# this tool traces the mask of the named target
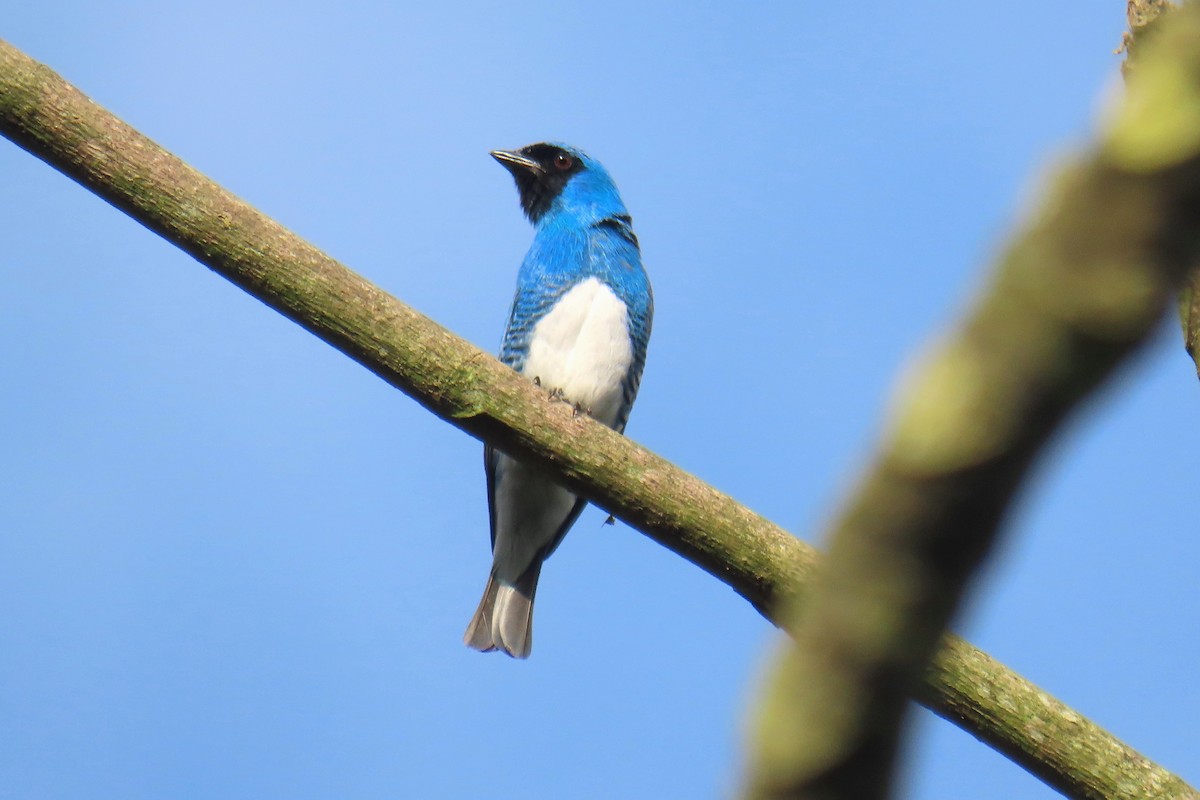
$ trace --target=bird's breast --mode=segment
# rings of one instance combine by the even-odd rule
[[[560,389],[566,399],[590,411],[591,415],[610,427],[615,424],[623,397],[622,387],[631,366],[633,354],[628,329],[627,307],[609,287],[596,278],[588,278],[571,288],[534,327],[523,373],[532,379],[536,377],[547,390]]]

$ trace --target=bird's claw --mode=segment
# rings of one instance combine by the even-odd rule
[[[562,388],[551,388],[548,393],[548,398],[553,401],[565,401],[565,395]],[[535,376],[531,379],[535,386],[544,387],[540,376]]]

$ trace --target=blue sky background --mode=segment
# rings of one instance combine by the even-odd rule
[[[480,445],[14,146],[0,140],[0,432],[0,796],[19,798],[283,797],[574,798],[729,796],[738,785],[746,707],[778,635],[730,590],[628,528],[588,511],[542,575],[533,658],[524,664],[468,651],[459,641],[489,569]],[[1125,2],[856,4],[850,11],[814,4],[248,4],[208,3],[23,3],[6,13],[1,36],[50,66],[151,138],[414,307],[489,351],[498,344],[518,264],[531,238],[509,177],[486,152],[553,137],[586,148],[612,171],[634,216],[658,300],[655,330],[631,436],[812,542],[865,459],[896,371],[961,309],[1046,168],[1086,136],[1103,94],[1114,87]],[[1045,463],[958,628],[979,646],[1194,784],[1200,783],[1195,500],[1200,388],[1173,327],[1071,426]],[[1055,794],[960,730],[922,711],[903,784],[907,797],[1044,798]]]

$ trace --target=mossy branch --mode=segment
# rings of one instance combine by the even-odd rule
[[[1122,75],[1127,79],[1138,66],[1140,55],[1159,27],[1159,23],[1166,13],[1177,8],[1176,4],[1165,0],[1127,0],[1127,18],[1129,29],[1124,38],[1120,50],[1126,52],[1126,59],[1122,65]],[[1186,350],[1196,364],[1197,374],[1200,375],[1200,268],[1193,267],[1179,291],[1178,310]],[[1178,792],[1167,787],[1153,787],[1154,791],[1148,792],[1149,796],[1177,796]],[[1092,771],[1099,775],[1102,771],[1098,768]]]
[[[577,416],[494,359],[393,298],[227,192],[95,104],[51,70],[0,41],[0,134],[86,187],[235,284],[368,368],[445,420],[476,437],[553,471],[565,484],[727,584],[778,625],[781,613],[810,581],[817,560],[812,549],[783,530],[671,464],[587,418]],[[967,644],[950,639],[920,693],[922,703],[1010,757],[1070,797],[1137,797],[1121,790],[1098,796],[1078,768],[1094,758],[1130,776],[1129,786],[1183,785],[1178,779]],[[1046,744],[1067,737],[1078,743],[1078,752],[1066,752]],[[1009,712],[1035,707],[1054,711],[1033,717]]]
[[[1045,445],[1072,411],[1154,331],[1200,252],[1200,3],[1171,13],[1139,60],[1123,102],[1095,146],[1056,176],[1029,220],[1000,258],[989,287],[963,322],[939,343],[902,385],[890,428],[871,467],[833,528],[829,552],[802,609],[795,611],[794,643],[781,659],[763,703],[751,790],[752,798],[870,799],[887,797],[910,696],[914,694],[971,579],[993,545],[1007,511]],[[1131,785],[1118,760],[1089,758],[1075,765],[1090,782],[1086,796],[1196,796],[1183,783]],[[1033,717],[1051,711],[1034,703],[1021,710]],[[1051,746],[1075,746],[1066,730]]]
[[[1126,53],[1126,58],[1122,65],[1122,75],[1127,79],[1138,67],[1141,53],[1153,38],[1165,14],[1176,8],[1176,4],[1163,0],[1127,0],[1127,17],[1129,29],[1124,35],[1121,46],[1117,51]],[[1200,377],[1200,267],[1192,270],[1180,288],[1177,309],[1186,350],[1196,364],[1197,373]]]

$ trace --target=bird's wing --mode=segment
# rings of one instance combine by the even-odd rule
[[[485,445],[484,454],[489,520],[489,529],[492,549],[495,550],[496,540],[496,498],[495,494],[497,470],[501,468],[502,453],[490,445]],[[544,560],[556,549],[579,516],[588,502],[582,498],[577,498],[569,511],[558,526],[554,534],[538,552],[535,558]],[[511,460],[506,462],[512,464]]]
[[[582,248],[568,246],[572,242],[564,242],[555,247],[539,246],[535,240],[535,245],[528,253],[521,267],[517,285],[498,359],[519,372],[523,370],[534,328],[538,322],[572,286],[584,277],[580,265],[584,256]]]
[[[539,557],[544,559],[549,557],[564,539],[566,534],[576,521],[587,504],[588,500],[578,497],[571,510],[565,518],[557,530],[554,537],[539,553]]]
[[[484,453],[484,463],[486,479],[486,490],[488,507],[489,529],[492,550],[495,548],[496,530],[495,501],[494,487],[495,483],[495,475],[498,463],[499,452],[491,444],[485,444]]]

